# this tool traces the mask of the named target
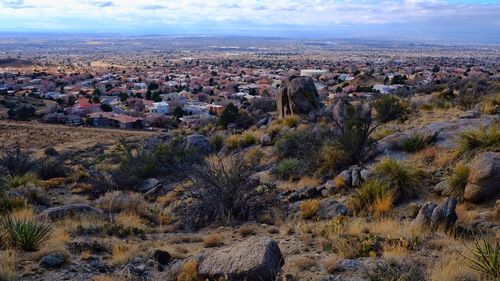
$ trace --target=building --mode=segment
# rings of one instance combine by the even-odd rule
[[[167,102],[161,101],[163,102],[155,102],[151,105],[147,105],[146,107],[150,113],[164,114],[164,115],[169,113],[169,105]]]

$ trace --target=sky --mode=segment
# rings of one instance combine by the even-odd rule
[[[221,0],[217,1],[209,0],[0,0],[0,33],[108,33],[142,35],[226,35],[259,36],[298,38],[342,38],[414,40],[471,43],[500,43],[500,0],[371,0]]]

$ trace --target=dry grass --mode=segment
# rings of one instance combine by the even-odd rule
[[[283,190],[296,190],[305,186],[310,187],[318,186],[322,183],[321,182],[320,180],[312,177],[306,176],[305,177],[301,177],[299,181],[288,181],[280,182],[278,185],[278,189]]]
[[[100,217],[91,215],[81,216],[73,218],[68,218],[60,221],[56,223],[55,228],[59,228],[65,231],[70,234],[76,234],[81,229],[99,228],[104,226],[107,222]]]
[[[66,183],[66,178],[52,178],[54,179],[44,180],[46,181],[41,181],[41,187],[43,187],[45,189],[51,189],[62,186],[62,185]]]
[[[178,235],[169,239],[169,242],[173,244],[190,243],[198,243],[203,242],[204,239],[202,237],[195,235]]]
[[[320,263],[322,268],[325,272],[329,274],[333,274],[337,271],[339,266],[339,262],[343,260],[339,257],[335,255],[332,256],[329,256],[322,259]]]
[[[183,266],[177,278],[177,281],[201,281],[202,279],[199,274],[198,271],[198,262],[195,260],[188,260]]]
[[[459,253],[455,252],[445,252],[441,254],[439,259],[431,270],[430,279],[432,281],[455,281],[459,280],[476,281],[482,280],[480,275],[472,269],[466,266],[467,262]]]
[[[36,214],[34,210],[31,207],[27,206],[25,207],[17,209],[14,209],[11,214],[11,218],[15,219],[16,220],[35,220],[37,215]]]
[[[256,234],[255,227],[254,227],[250,225],[243,225],[245,226],[241,226],[239,230],[239,234],[244,237],[251,236]]]
[[[126,243],[123,241],[114,241],[111,247],[112,256],[111,257],[111,263],[114,265],[121,265],[126,263],[130,261],[134,257],[136,256],[139,246],[134,244]]]
[[[315,217],[316,216],[320,206],[320,201],[316,199],[310,199],[312,200],[308,200],[301,202],[300,207],[300,214],[302,219],[311,219]]]
[[[208,248],[213,247],[218,247],[222,245],[223,243],[222,239],[223,241],[222,235],[221,235],[217,233],[215,233],[208,235],[203,241],[203,243],[204,247]]]
[[[93,276],[92,281],[114,281],[123,280],[123,278],[118,279],[111,276],[105,275],[99,275],[94,277]]]
[[[132,212],[126,211],[125,212],[121,212],[115,216],[115,223],[121,225],[126,228],[128,227],[133,228],[144,229],[146,226],[143,219],[137,214]]]
[[[18,259],[17,252],[13,251],[15,250],[6,250],[0,251],[0,280],[13,280],[16,278],[17,272],[17,267]]]
[[[397,245],[385,246],[383,249],[383,257],[387,259],[395,258],[397,259],[406,257],[410,255],[411,253],[408,247],[401,245]]]

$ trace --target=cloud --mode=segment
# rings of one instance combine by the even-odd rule
[[[114,6],[114,2],[112,1],[91,1],[90,3],[95,6],[101,8],[110,7]]]
[[[25,0],[4,0],[0,2],[4,5],[4,7],[15,9],[20,9],[31,8],[34,6],[32,5],[26,5],[24,1]]]

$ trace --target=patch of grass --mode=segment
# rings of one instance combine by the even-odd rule
[[[14,245],[14,246],[26,251],[33,251],[37,250],[40,245],[48,239],[52,230],[52,225],[42,222],[38,222],[34,220],[16,219],[9,216],[0,220],[0,226],[3,228],[4,234],[8,241]]]
[[[240,235],[244,237],[254,235],[256,234],[255,228],[253,226],[247,225],[243,225],[245,226],[241,226],[239,230]]]
[[[290,115],[286,117],[283,120],[284,125],[290,128],[296,128],[298,125],[300,121],[299,117],[295,115]]]
[[[116,242],[114,242],[111,248],[111,263],[115,265],[119,265],[124,264],[128,262],[133,259],[136,255],[139,247],[137,245],[124,243],[120,241]]]
[[[300,161],[296,159],[292,158],[288,158],[281,161],[278,165],[276,169],[276,173],[278,177],[279,178],[285,180],[290,178],[291,176],[299,174],[302,167]]]
[[[240,144],[240,139],[241,139],[240,135],[238,135],[234,134],[236,135],[231,135],[226,138],[225,142],[225,146],[232,150],[238,148]]]
[[[498,124],[495,124],[490,127],[482,127],[478,129],[464,132],[459,135],[457,143],[455,150],[456,157],[464,157],[467,159],[471,159],[478,153],[484,151],[492,151],[496,152],[500,151],[500,130]]]
[[[401,141],[399,145],[402,150],[406,152],[411,153],[419,151],[430,145],[431,141],[428,137],[422,134],[415,134],[413,135],[408,137]]]
[[[216,233],[214,233],[209,235],[203,240],[203,242],[204,246],[208,248],[214,247],[218,247],[222,245],[223,244],[221,235]]]
[[[198,269],[198,263],[196,260],[192,259],[186,262],[182,267],[181,271],[178,275],[177,277],[177,281],[199,281],[203,280],[199,274]]]
[[[221,150],[224,144],[224,138],[222,135],[218,134],[215,134],[217,135],[213,135],[210,139],[210,142],[214,150],[217,151]]]
[[[14,250],[10,249],[6,250],[0,251],[0,280],[10,281],[11,280],[15,280],[17,273],[17,267],[18,259],[17,254]]]
[[[376,267],[371,270],[366,271],[364,275],[367,280],[372,281],[419,281],[426,280],[426,275],[425,270],[420,264],[406,260],[399,261],[394,259],[390,260],[387,260],[383,262],[376,265]]]
[[[257,140],[255,136],[252,132],[244,132],[246,133],[242,134],[239,144],[242,148],[248,147],[257,143]]]
[[[309,200],[306,200],[301,202],[300,207],[300,214],[302,219],[311,219],[315,217],[316,216],[320,206],[320,201],[317,199],[313,199]]]
[[[9,175],[3,178],[3,184],[6,189],[11,189],[25,186],[30,183],[35,185],[39,183],[39,181],[35,174],[27,173],[23,175],[15,175],[13,176]]]
[[[388,183],[378,180],[369,180],[364,183],[352,196],[350,202],[352,207],[355,211],[360,212],[365,210],[371,213],[377,212],[380,213],[384,213],[388,212],[391,208],[393,203],[393,192],[388,184]]]
[[[378,179],[388,185],[393,194],[395,203],[414,198],[418,195],[422,176],[421,171],[398,160],[388,157],[386,157],[372,167],[372,176],[376,179]]]
[[[500,242],[490,243],[487,239],[482,239],[474,242],[473,248],[469,248],[470,256],[464,256],[469,262],[469,267],[479,272],[486,278],[489,280],[496,280],[500,279]]]
[[[455,167],[455,168],[452,175],[448,178],[448,183],[451,189],[451,195],[455,197],[459,200],[463,200],[464,191],[467,184],[467,180],[469,176],[470,172],[470,168],[462,163],[458,163]]]
[[[340,257],[336,256],[331,256],[326,258],[321,261],[321,266],[323,270],[329,274],[333,274],[338,270],[339,266],[339,262],[343,260]]]
[[[372,137],[376,140],[380,140],[386,137],[387,136],[394,134],[396,131],[396,130],[389,128],[380,126],[372,133]]]

